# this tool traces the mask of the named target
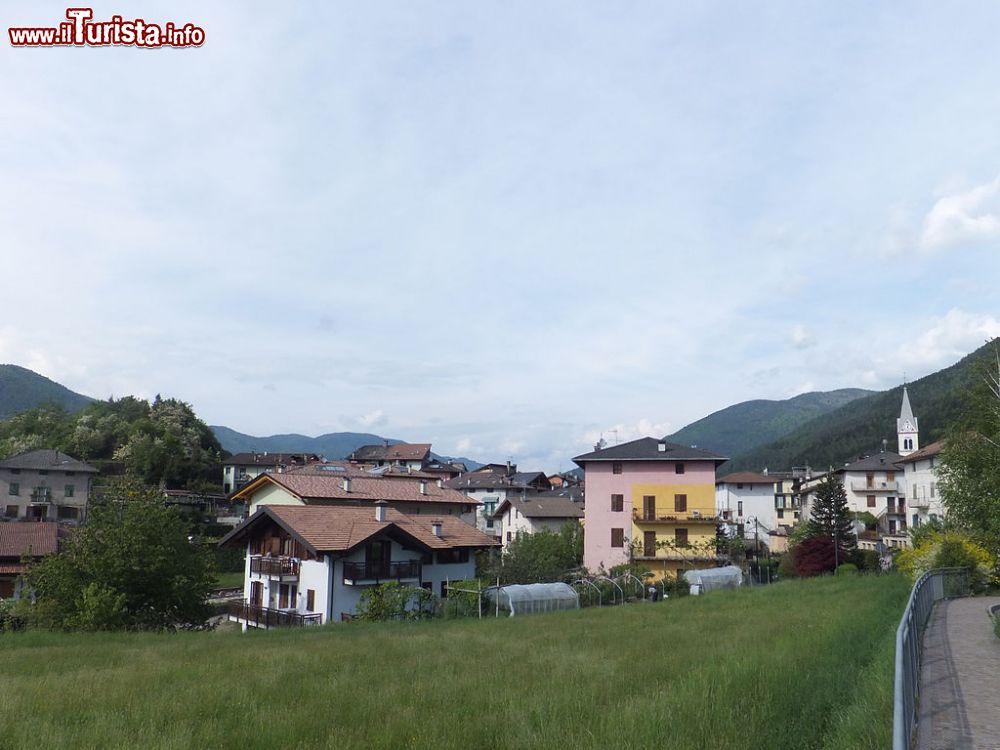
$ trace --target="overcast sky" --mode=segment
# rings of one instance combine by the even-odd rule
[[[414,2],[348,3],[182,2],[97,4],[94,16],[197,23],[207,31],[204,47],[184,50],[117,48],[19,49],[0,45],[0,248],[4,285],[0,314],[0,361],[22,365],[92,397],[163,394],[189,401],[205,421],[253,434],[371,431],[486,461],[512,458],[524,468],[563,469],[600,436],[664,435],[733,402],[847,387],[887,388],[947,366],[1000,332],[1000,59],[996,44],[1000,4],[928,2]],[[56,25],[67,5],[3,1],[2,27]]]

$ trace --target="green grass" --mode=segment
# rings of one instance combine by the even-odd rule
[[[230,573],[221,573],[217,574],[215,588],[231,588],[242,587],[244,583],[244,572],[234,572]]]
[[[901,577],[850,577],[780,584],[661,603],[592,609],[523,618],[372,625],[357,624],[270,632],[151,635],[25,633],[0,636],[0,748],[371,748],[727,748],[872,748],[888,746],[891,726],[892,635],[908,594],[909,582]]]

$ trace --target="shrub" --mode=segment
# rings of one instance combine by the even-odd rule
[[[852,563],[845,563],[836,568],[836,575],[857,575],[859,571],[858,567]]]
[[[431,591],[418,587],[406,587],[395,581],[365,589],[361,596],[358,607],[357,619],[369,622],[376,622],[394,620],[414,620],[432,618],[436,612],[436,597]]]
[[[778,573],[781,578],[793,578],[799,576],[795,566],[794,553],[793,555],[794,547],[781,556],[778,563]]]
[[[860,571],[867,573],[876,573],[881,572],[881,559],[878,553],[873,550],[857,550],[853,557],[854,563]]]
[[[984,548],[973,541],[961,531],[943,531],[932,535],[928,535],[920,545],[903,551],[897,557],[896,564],[899,569],[916,579],[931,569],[946,567],[957,567],[969,569],[970,574],[970,585],[974,591],[981,590],[987,583],[995,562],[993,556]]]
[[[795,567],[798,577],[810,577],[834,571],[837,557],[833,540],[825,536],[814,536],[806,539],[796,546],[793,553]]]

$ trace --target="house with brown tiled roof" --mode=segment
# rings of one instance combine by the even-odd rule
[[[223,462],[223,493],[229,494],[240,489],[262,473],[273,472],[291,467],[302,466],[321,461],[320,455],[307,453],[297,454],[290,453],[260,452],[253,451],[235,454]]]
[[[467,472],[444,483],[444,487],[457,490],[481,503],[481,508],[476,518],[476,526],[485,533],[500,537],[500,530],[496,523],[495,515],[500,503],[509,497],[522,496],[529,494],[551,490],[551,485],[544,472],[517,472],[517,465],[508,464],[487,464],[473,471]]]
[[[36,523],[0,523],[0,598],[17,597],[20,591],[20,577],[26,569],[25,559],[39,559],[58,551],[60,542],[69,531],[61,528],[57,522],[40,522]]]
[[[530,534],[545,530],[555,532],[559,531],[568,523],[580,524],[584,516],[584,509],[580,487],[528,494],[522,497],[510,495],[499,503],[494,517],[500,540],[504,548],[521,534]]]
[[[288,505],[371,506],[380,501],[401,512],[412,515],[456,516],[473,524],[478,501],[457,490],[447,487],[443,481],[418,472],[410,473],[391,470],[373,474],[371,469],[343,462],[328,462],[309,465],[276,473],[262,474],[232,495],[231,499],[244,501],[251,516],[261,506]]]
[[[431,444],[418,444],[400,443],[390,444],[386,442],[381,445],[367,445],[359,447],[348,456],[348,460],[354,463],[382,466],[391,465],[416,470],[420,470],[431,461]]]
[[[475,577],[475,551],[495,546],[494,541],[454,515],[408,515],[381,502],[363,506],[333,505],[264,505],[219,542],[220,546],[246,549],[244,600],[233,605],[228,616],[245,627],[320,624],[348,619],[355,614],[364,589],[389,581],[425,588],[445,597],[447,582]]]

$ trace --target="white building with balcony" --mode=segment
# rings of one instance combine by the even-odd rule
[[[347,620],[355,614],[364,588],[392,581],[429,590],[444,598],[447,582],[475,577],[475,551],[497,545],[495,541],[455,516],[409,516],[380,502],[373,507],[264,505],[218,543],[222,546],[246,548],[244,598],[230,607],[229,618],[246,628],[317,624]]]
[[[939,441],[906,456],[900,461],[904,470],[904,482],[910,525],[915,528],[931,520],[945,518],[945,509],[937,485],[937,469],[944,444]]]

